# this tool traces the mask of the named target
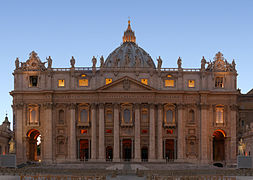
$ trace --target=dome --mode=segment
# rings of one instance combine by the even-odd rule
[[[123,44],[119,47],[114,50],[107,58],[104,64],[104,67],[113,67],[132,68],[134,67],[139,68],[155,68],[155,65],[152,59],[149,54],[135,43],[136,39],[134,33],[131,28],[130,23],[130,19],[128,22],[128,27],[126,31],[124,33],[123,40]]]

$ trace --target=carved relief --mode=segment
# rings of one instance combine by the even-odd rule
[[[25,62],[21,62],[21,69],[25,71],[29,70],[40,71],[44,71],[46,70],[45,65],[46,62],[41,62],[41,61],[38,56],[36,52],[34,51],[33,51],[28,55],[30,56],[28,60]]]

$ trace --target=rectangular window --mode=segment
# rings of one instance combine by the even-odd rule
[[[215,80],[215,87],[218,88],[224,88],[224,86],[223,77],[216,77]]]
[[[148,85],[148,79],[141,79],[141,83],[146,84],[144,85]]]
[[[110,78],[106,78],[106,84],[108,84],[112,83],[112,79]]]
[[[88,79],[79,79],[79,87],[84,87],[88,86]]]
[[[195,81],[193,80],[188,80],[188,87],[193,88],[195,87]]]
[[[64,87],[65,85],[65,81],[63,80],[58,80],[58,87]]]
[[[37,87],[38,85],[38,76],[30,76],[29,79],[29,87]]]
[[[165,87],[174,87],[174,80],[165,80]]]
[[[224,114],[224,108],[222,107],[216,107],[216,123],[219,123],[220,124],[224,122],[224,117],[223,112]]]

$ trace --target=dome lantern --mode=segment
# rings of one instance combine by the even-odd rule
[[[123,43],[128,42],[134,42],[135,43],[136,42],[136,38],[134,32],[135,31],[132,31],[131,27],[130,20],[128,20],[128,27],[126,31],[124,33],[123,39]]]

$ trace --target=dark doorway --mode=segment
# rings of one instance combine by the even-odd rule
[[[80,160],[86,160],[86,162],[89,158],[89,141],[86,139],[81,139],[80,142]]]
[[[106,159],[107,161],[111,161],[113,158],[113,148],[111,146],[107,146],[106,149]]]
[[[142,161],[148,161],[148,147],[145,146],[141,148],[141,157]]]
[[[224,131],[220,130],[218,130],[213,133],[213,161],[224,161],[225,159],[225,135]]]
[[[165,148],[165,156],[166,160],[174,160],[174,139],[166,139]]]
[[[123,159],[126,161],[130,161],[131,157],[132,153],[131,155],[132,140],[130,139],[125,139],[127,140],[123,140]]]
[[[27,134],[28,140],[28,148],[27,146],[28,155],[27,159],[30,161],[37,161],[41,160],[40,156],[41,152],[41,144],[40,140],[41,136],[38,130],[34,129],[30,129],[32,130],[29,130]]]

